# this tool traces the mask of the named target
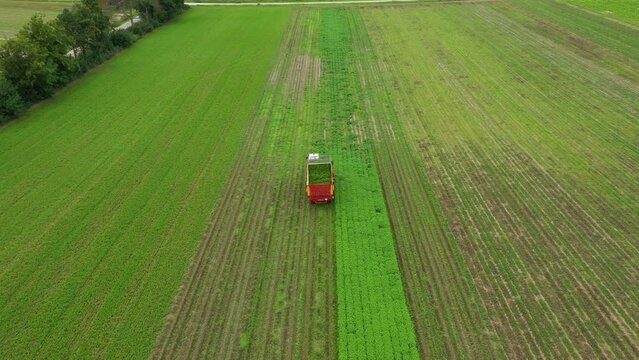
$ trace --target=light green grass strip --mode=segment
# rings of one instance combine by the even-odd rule
[[[0,359],[42,358],[95,358],[128,359],[145,358],[151,349],[192,256],[196,250],[215,203],[226,182],[266,82],[289,15],[289,9],[192,9],[173,23],[153,33],[24,118],[0,129]]]
[[[330,124],[330,137],[325,147],[334,158],[337,179],[335,209],[338,308],[338,330],[339,358],[344,359],[386,359],[419,357],[413,325],[406,301],[389,221],[370,143],[360,141],[350,128],[353,116],[361,115],[362,106],[357,102],[360,84],[355,62],[356,53],[353,44],[351,11],[344,9],[326,9],[321,12],[320,51],[322,62],[322,76],[319,93],[324,123]]]
[[[602,15],[606,17],[610,17],[616,19],[626,22],[635,26],[639,26],[639,0],[559,0],[562,2],[572,4]]]

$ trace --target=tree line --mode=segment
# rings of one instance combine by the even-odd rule
[[[126,30],[113,30],[108,17],[104,15],[96,0],[82,0],[65,10],[54,19],[47,21],[40,15],[34,15],[15,37],[0,46],[0,124],[18,116],[31,105],[51,96],[55,91],[133,43],[141,36],[182,13],[187,7],[182,0],[112,0],[110,4],[119,10],[126,11],[132,16],[136,11],[141,20]]]

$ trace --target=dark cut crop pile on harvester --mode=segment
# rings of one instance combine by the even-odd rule
[[[306,193],[309,199],[313,203],[326,203],[334,200],[334,178],[333,163],[330,156],[314,153],[308,155],[307,160]]]

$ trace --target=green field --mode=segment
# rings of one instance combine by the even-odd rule
[[[562,1],[579,6],[605,16],[624,21],[639,27],[639,0],[562,0]]]
[[[28,20],[35,14],[40,14],[44,15],[45,19],[51,19],[58,15],[62,10],[71,6],[69,3],[61,2],[47,2],[15,1],[10,1],[0,0],[0,41],[13,37]]]
[[[292,7],[197,8],[152,34],[22,118],[0,129],[0,358],[275,358],[279,359],[522,358],[633,358],[639,351],[639,166],[639,29],[557,1],[520,0],[466,3]],[[305,197],[306,155],[315,152],[332,156],[336,178],[334,203],[316,206]]]
[[[79,0],[0,0],[0,2],[7,2],[22,3],[24,4],[29,3],[70,3],[79,2]],[[102,4],[103,0],[102,0],[101,0],[97,2]]]
[[[638,273],[631,269],[637,261],[638,197],[633,188],[638,176],[630,164],[637,162],[635,142],[638,134],[637,72],[637,33],[624,27],[614,28],[581,17],[550,2],[500,3],[480,6],[425,8],[410,12],[387,9],[366,10],[363,14],[383,68],[393,69],[386,74],[386,84],[397,84],[394,94],[401,126],[421,160],[451,233],[446,237],[459,247],[468,270],[435,273],[444,284],[468,272],[481,300],[475,322],[462,314],[471,309],[466,299],[449,299],[436,283],[431,285],[431,294],[442,297],[440,320],[447,352],[469,353],[463,344],[492,344],[499,352],[564,357],[593,354],[627,358],[636,348],[636,327],[631,314],[637,311],[636,290],[624,286]],[[414,228],[410,213],[399,214],[396,220]],[[404,23],[421,30],[407,32]],[[453,248],[447,263],[452,263],[456,256]],[[432,258],[446,259],[446,252]],[[453,294],[466,293],[463,286]],[[541,19],[554,22],[547,27]]]
[[[218,197],[238,155],[248,123],[268,75],[286,21],[287,9],[249,10],[238,9],[224,12],[191,11],[173,24],[158,31],[44,105],[30,112],[27,116],[0,129],[0,203],[2,238],[0,252],[0,358],[144,357],[150,349]]]

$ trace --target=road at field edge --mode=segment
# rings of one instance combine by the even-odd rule
[[[230,2],[214,2],[216,3],[189,2],[184,4],[191,6],[279,6],[302,5],[331,5],[354,4],[380,4],[403,3],[417,3],[423,1],[417,0],[346,0],[342,1],[310,1],[302,2],[304,1],[296,2],[248,2],[244,3]],[[448,1],[426,2],[422,2],[427,5],[446,5],[470,3],[476,3],[495,2],[501,0],[461,0],[457,1]]]

